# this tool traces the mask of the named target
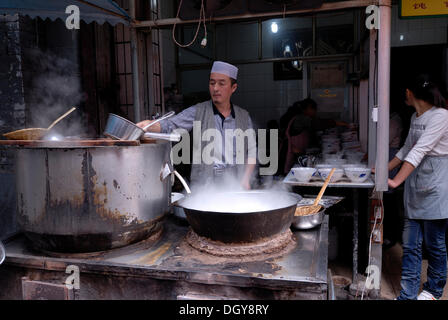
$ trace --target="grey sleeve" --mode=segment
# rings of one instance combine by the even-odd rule
[[[196,110],[196,106],[191,106],[178,114],[167,119],[160,121],[161,133],[171,133],[174,129],[181,128],[186,130],[191,131],[193,127],[193,122],[195,118]]]
[[[421,162],[425,155],[433,149],[448,130],[448,112],[445,110],[440,110],[441,112],[435,113],[431,119],[430,125],[428,125],[423,133],[416,143],[409,152],[404,160],[410,163],[416,168]]]

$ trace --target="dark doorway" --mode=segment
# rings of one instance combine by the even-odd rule
[[[440,45],[411,46],[407,47],[396,47],[391,49],[391,70],[390,95],[391,109],[399,113],[402,119],[403,125],[401,144],[403,144],[409,131],[411,115],[416,111],[413,107],[406,106],[404,102],[404,89],[403,84],[406,78],[415,76],[424,73],[429,74],[432,78],[439,86],[444,97],[448,100],[448,84],[446,80],[448,78],[447,71],[448,73],[447,57],[448,47],[445,43]],[[445,238],[448,246],[448,231]]]
[[[391,49],[391,81],[390,89],[391,109],[397,111],[403,119],[403,132],[402,143],[406,137],[409,130],[410,119],[415,110],[411,107],[406,106],[404,102],[404,91],[403,84],[408,77],[413,77],[419,74],[425,73],[430,75],[439,85],[446,98],[447,87],[445,82],[447,69],[446,60],[446,51],[447,47],[444,43],[440,45],[410,46],[404,47],[395,47]]]

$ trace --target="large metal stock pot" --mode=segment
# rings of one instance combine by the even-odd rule
[[[59,252],[82,252],[101,251],[126,245],[144,239],[159,230],[162,218],[169,210],[169,201],[171,190],[170,178],[162,182],[159,175],[165,163],[169,161],[171,144],[162,140],[156,143],[128,146],[119,145],[105,146],[50,147],[23,147],[17,149],[16,170],[18,206],[18,221],[21,228],[34,245],[41,249]]]

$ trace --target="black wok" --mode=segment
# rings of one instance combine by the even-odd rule
[[[220,241],[226,243],[233,243],[252,242],[284,232],[291,226],[297,204],[302,199],[299,195],[287,192],[271,191],[242,191],[240,192],[224,192],[216,194],[192,194],[178,201],[178,206],[183,208],[185,212],[187,220],[194,231],[199,235],[216,241]]]

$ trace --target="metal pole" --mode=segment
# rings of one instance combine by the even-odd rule
[[[260,60],[259,59],[247,60],[230,60],[227,62],[234,64],[243,64],[264,63],[277,62],[300,61],[314,61],[321,62],[343,60],[349,60],[354,54],[334,54],[336,55],[316,56],[302,56],[283,58],[268,58]],[[205,69],[211,67],[212,63],[189,64],[185,64],[178,66],[183,70]]]
[[[210,22],[220,22],[229,21],[233,22],[237,21],[259,19],[259,18],[266,19],[270,19],[278,17],[288,16],[300,14],[323,12],[341,10],[364,8],[370,5],[374,4],[374,5],[378,4],[378,0],[350,0],[346,1],[342,1],[327,3],[323,3],[321,7],[312,9],[305,9],[286,11],[259,13],[255,14],[251,13],[231,16],[215,17],[210,18]],[[157,28],[171,26],[175,24],[181,25],[182,24],[195,24],[199,22],[199,19],[183,20],[179,18],[169,18],[167,19],[163,19],[152,21],[135,21],[134,24],[136,28],[149,28],[147,27]]]
[[[155,30],[158,34],[158,45],[159,50],[158,59],[159,65],[160,83],[159,90],[160,88],[160,93],[161,113],[162,115],[166,113],[165,108],[164,87],[164,79],[163,74],[164,76],[163,65],[163,38],[162,33],[160,29]],[[161,1],[157,0],[152,4],[155,4],[157,8],[157,17],[158,19],[161,15],[161,11],[160,2]]]
[[[380,0],[380,27],[379,32],[378,55],[378,112],[377,137],[376,172],[375,177],[376,187],[376,191],[388,191],[388,173],[389,151],[389,117],[390,77],[390,51],[391,29],[391,0]]]
[[[133,100],[134,114],[134,122],[138,122],[141,121],[140,94],[139,96],[139,78],[138,61],[137,38],[137,32],[136,28],[132,27],[130,29],[131,55],[132,69]],[[136,16],[135,0],[129,0],[129,9],[131,17],[134,20]]]
[[[375,166],[376,159],[377,133],[377,123],[373,121],[372,116],[374,108],[376,104],[376,92],[373,88],[377,88],[376,69],[377,63],[376,50],[377,30],[373,29],[374,30],[370,30],[369,47],[369,68],[368,91],[368,108],[369,112],[368,125],[368,164],[371,168]]]
[[[358,230],[359,220],[359,197],[358,190],[355,188],[352,189],[353,195],[353,236],[352,243],[353,247],[352,258],[352,283],[358,285],[357,281],[358,269],[358,256],[359,234]]]

